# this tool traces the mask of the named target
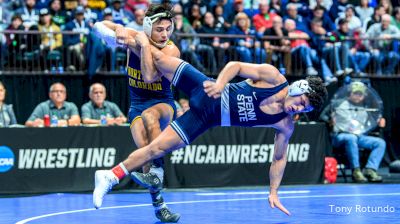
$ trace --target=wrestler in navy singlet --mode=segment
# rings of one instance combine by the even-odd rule
[[[199,135],[209,128],[215,126],[242,126],[249,127],[274,124],[287,116],[285,112],[272,115],[266,114],[260,110],[259,105],[263,100],[277,93],[289,84],[286,82],[272,88],[259,88],[251,86],[245,81],[237,83],[227,84],[219,99],[209,98],[204,91],[203,82],[210,79],[186,62],[182,62],[178,67],[173,77],[172,84],[187,94],[189,97],[190,110],[176,120],[171,125],[172,127],[187,145],[191,142]]]
[[[152,83],[145,83],[141,74],[140,63],[140,58],[136,54],[129,50],[129,59],[127,69],[127,76],[131,102],[128,117],[130,124],[137,118],[139,118],[142,112],[148,108],[156,104],[160,103],[164,103],[169,104],[174,112],[174,119],[176,115],[176,108],[174,102],[173,95],[171,91],[171,84],[167,79],[163,77],[156,81]]]

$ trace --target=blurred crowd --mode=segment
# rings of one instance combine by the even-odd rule
[[[361,76],[368,74],[379,75],[393,75],[398,73],[400,26],[400,9],[398,1],[382,0],[214,0],[209,1],[199,0],[167,1],[174,6],[176,24],[174,34],[171,38],[180,49],[184,59],[206,74],[215,75],[229,60],[239,60],[244,62],[267,63],[274,64],[284,75],[295,74],[320,75],[327,84],[338,81],[336,77],[352,73]],[[1,36],[2,49],[1,53],[2,63],[0,68],[15,68],[32,69],[29,61],[37,63],[37,67],[46,72],[85,71],[91,76],[101,69],[109,71],[123,71],[127,53],[121,49],[111,49],[104,45],[101,40],[90,32],[95,21],[109,20],[141,31],[146,8],[152,3],[161,3],[166,1],[134,0],[0,0],[0,29],[4,32]],[[12,31],[39,31],[40,35],[33,33],[26,34]],[[200,37],[195,34],[208,34],[208,37]],[[229,38],[222,34],[231,34]]]

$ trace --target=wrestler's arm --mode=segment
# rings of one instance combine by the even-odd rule
[[[93,29],[95,33],[98,37],[102,39],[111,47],[117,47],[115,46],[127,48],[127,46],[132,48],[136,48],[136,44],[134,38],[137,34],[139,32],[131,28],[126,28],[119,24],[114,23],[110,21],[103,21],[101,22],[96,22],[94,25]]]
[[[277,84],[281,83],[281,78],[283,77],[280,73],[278,69],[271,65],[267,64],[256,64],[240,62],[236,61],[232,61],[227,64],[220,73],[215,83],[208,81],[204,81],[204,89],[208,96],[216,98],[220,97],[221,92],[227,83],[237,76],[254,80],[254,81],[258,81],[262,80],[272,84]]]
[[[139,32],[135,38],[136,42],[141,49],[140,53],[141,61],[141,70],[143,79],[146,83],[150,83],[160,78],[164,74],[161,70],[156,68],[156,66],[154,62],[154,58],[160,58],[156,55],[163,55],[160,57],[170,56],[180,58],[180,52],[178,48],[174,44],[168,45],[160,50],[151,44],[150,43],[147,36],[143,32]]]
[[[284,172],[287,161],[287,149],[289,140],[294,130],[294,126],[292,122],[285,122],[286,127],[281,129],[277,129],[275,136],[274,153],[273,161],[271,165],[269,173],[270,181],[270,193],[269,200],[271,208],[278,207],[282,211],[288,215],[290,215],[289,211],[280,203],[278,196],[278,189],[280,185]]]

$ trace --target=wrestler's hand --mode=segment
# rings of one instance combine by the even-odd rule
[[[278,208],[283,212],[288,215],[291,215],[289,211],[283,206],[279,200],[277,193],[271,193],[269,197],[269,201],[271,208],[275,208],[276,207]]]
[[[147,36],[144,32],[138,32],[138,33],[135,37],[135,39],[136,43],[140,46],[144,46],[149,45],[149,40]]]
[[[204,91],[206,92],[209,97],[215,98],[215,99],[220,97],[222,92],[224,88],[224,85],[217,84],[216,82],[207,80],[203,82]]]
[[[116,42],[119,44],[125,45],[127,43],[128,33],[126,29],[122,26],[118,26],[115,30],[116,40],[117,38]]]

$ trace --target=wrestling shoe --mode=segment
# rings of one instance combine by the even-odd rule
[[[148,189],[153,191],[157,191],[162,189],[162,182],[158,176],[154,173],[150,172],[146,173],[132,172],[131,175],[131,177],[135,182],[143,187],[148,188]]]
[[[379,176],[375,170],[370,168],[366,168],[364,172],[365,173],[365,177],[367,178],[369,182],[381,182],[383,181],[382,176]]]
[[[93,192],[93,203],[95,208],[97,209],[101,207],[104,197],[112,188],[115,185],[119,183],[119,181],[112,171],[108,170],[99,170],[95,172],[95,188]]]
[[[165,207],[160,209],[155,212],[156,217],[162,222],[167,223],[177,223],[180,218],[180,214],[178,213],[173,213],[167,208],[169,207]]]

